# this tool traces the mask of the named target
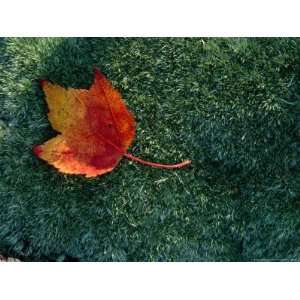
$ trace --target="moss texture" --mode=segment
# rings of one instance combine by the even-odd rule
[[[267,260],[300,260],[300,40],[289,38],[204,38],[6,38],[0,41],[0,252],[31,261],[75,260],[86,261],[244,261]],[[135,164],[124,159],[113,173],[94,179],[61,174],[32,154],[32,147],[55,135],[47,119],[47,107],[37,79],[46,78],[67,87],[88,87],[93,79],[93,66],[99,67],[119,90],[130,109],[134,112],[138,126],[136,139],[130,151],[137,156],[159,162],[174,162],[188,158],[194,160],[191,168],[173,171],[154,169]]]

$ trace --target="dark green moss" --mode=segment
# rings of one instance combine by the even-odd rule
[[[0,40],[0,252],[29,260],[132,261],[231,261],[254,260],[300,260],[300,113],[300,40],[289,38],[256,39],[238,38],[221,39],[179,38],[17,38]],[[193,160],[192,168],[170,171],[149,168],[123,160],[113,173],[94,179],[61,174],[32,155],[32,147],[55,135],[47,119],[47,108],[37,79],[46,78],[65,86],[88,87],[92,80],[94,66],[99,67],[120,91],[129,107],[135,114],[138,126],[136,140],[131,150],[136,155],[153,161],[173,163],[188,158]]]

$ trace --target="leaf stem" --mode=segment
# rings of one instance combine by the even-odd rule
[[[146,161],[137,157],[136,157],[129,153],[125,153],[124,156],[128,159],[145,165],[157,168],[167,169],[171,169],[182,168],[190,164],[191,164],[191,160],[184,160],[183,162],[175,164],[163,164]]]

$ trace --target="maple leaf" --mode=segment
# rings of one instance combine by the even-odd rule
[[[53,128],[60,133],[60,134],[40,145],[34,147],[34,153],[39,157],[55,167],[61,172],[69,174],[83,174],[87,177],[92,177],[104,174],[113,170],[117,165],[122,157],[124,157],[143,164],[154,167],[170,169],[183,167],[191,163],[190,159],[182,162],[182,163],[170,165],[149,162],[133,156],[132,154],[127,153],[127,149],[131,144],[135,136],[135,130],[136,126],[133,114],[128,111],[118,91],[114,88],[106,77],[97,69],[95,69],[94,81],[89,90],[83,89],[65,88],[42,79],[40,83],[45,93],[49,110],[48,118]]]

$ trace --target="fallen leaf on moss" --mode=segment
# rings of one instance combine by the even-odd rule
[[[95,69],[94,81],[89,90],[83,89],[65,88],[42,79],[40,82],[46,96],[46,100],[49,108],[48,118],[53,128],[60,133],[55,137],[47,141],[43,144],[34,147],[34,153],[39,157],[55,167],[61,172],[69,174],[83,174],[87,177],[92,177],[104,174],[113,170],[117,165],[123,156],[134,161],[150,166],[154,167],[170,169],[183,167],[190,164],[191,160],[186,160],[178,164],[171,165],[149,162],[133,156],[127,152],[128,147],[130,146],[135,136],[135,130],[136,126],[133,114],[129,112],[119,93],[112,85],[108,79],[97,69]]]

